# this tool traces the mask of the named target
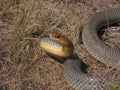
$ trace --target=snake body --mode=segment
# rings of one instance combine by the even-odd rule
[[[120,51],[116,50],[114,50],[108,46],[103,43],[99,38],[97,34],[97,32],[101,27],[106,26],[111,24],[120,22],[120,7],[116,8],[111,8],[97,13],[93,15],[88,19],[84,29],[82,33],[82,39],[85,46],[89,53],[94,57],[101,62],[102,62],[108,66],[112,66],[113,67],[119,63],[120,59]],[[81,61],[76,59],[71,59],[69,58],[64,64],[64,75],[69,84],[76,88],[80,90],[108,90],[109,86],[108,86],[106,81],[101,77],[96,77],[91,75],[87,73],[82,72],[80,68],[81,64]],[[57,46],[61,47],[61,50],[64,51],[63,48],[64,47],[68,46],[66,44],[65,46],[61,45],[58,41],[57,43],[56,40],[53,40],[49,38],[44,38],[41,42],[41,47],[44,48],[45,48],[49,47],[50,44],[57,48]],[[71,54],[73,50],[73,47],[70,51],[71,46],[67,49],[71,52],[65,56],[67,56]],[[43,43],[44,43],[47,45],[44,47]],[[50,51],[45,50],[48,52]],[[55,44],[56,43],[58,44]],[[62,57],[62,54],[61,55]]]
[[[90,18],[89,19],[84,29],[82,34],[83,42],[86,48],[91,55],[92,55],[98,60],[106,64],[106,65],[114,67],[120,60],[120,51],[114,50],[108,46],[106,45],[98,38],[97,31],[100,27],[106,26],[111,24],[120,22],[120,8],[112,8],[114,9],[109,9],[98,13],[94,15]]]

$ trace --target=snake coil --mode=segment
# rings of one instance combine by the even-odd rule
[[[100,28],[104,26],[111,25],[111,24],[120,22],[120,7],[116,8],[111,8],[97,13],[93,15],[88,19],[86,24],[82,33],[82,39],[85,46],[89,53],[99,61],[107,65],[108,66],[114,67],[115,66],[120,62],[120,51],[116,50],[114,50],[108,46],[103,43],[98,36],[97,33]],[[108,86],[106,81],[101,77],[95,77],[87,73],[83,73],[80,69],[81,61],[76,59],[68,59],[64,64],[64,75],[69,84],[73,86],[75,88],[81,90],[109,90],[109,86]],[[41,41],[41,45],[42,49],[43,47],[45,48],[50,45],[49,50],[49,51],[51,50],[52,52],[52,46],[56,48],[54,49],[58,49],[58,50],[55,54],[59,52],[61,53],[63,50],[64,48],[65,50],[67,46],[66,44],[64,47],[61,44],[56,42],[49,38],[45,38]],[[71,54],[73,50],[68,49],[72,47],[71,45],[67,50],[71,52],[67,55],[67,56]],[[64,54],[60,54],[61,56]],[[43,44],[44,42],[45,46]],[[64,55],[65,57],[65,54]]]

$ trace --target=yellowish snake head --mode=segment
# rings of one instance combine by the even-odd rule
[[[57,32],[53,32],[49,34],[49,37],[46,37],[41,40],[40,45],[41,49],[42,49],[46,52],[53,55],[61,57],[67,57],[71,55],[73,53],[74,49],[72,42],[66,37],[63,35]]]

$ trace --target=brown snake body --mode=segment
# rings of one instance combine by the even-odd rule
[[[82,33],[82,39],[85,46],[89,53],[98,60],[103,63],[109,66],[115,67],[120,61],[120,51],[116,50],[114,50],[108,46],[103,43],[100,39],[97,34],[97,32],[101,27],[110,25],[111,24],[120,22],[120,7],[116,8],[111,8],[100,12],[93,15],[88,19],[84,29]],[[83,73],[80,69],[81,63],[81,61],[76,59],[68,59],[64,64],[64,75],[69,84],[76,88],[80,90],[110,90],[107,88],[109,88],[106,81],[101,77],[95,77],[87,73]],[[55,51],[54,55],[55,54],[62,57],[62,56],[65,57],[69,56],[73,51],[73,47],[72,45],[69,46],[67,42],[70,42],[68,41],[64,41],[64,37],[65,36],[54,35],[56,36],[53,35],[53,37],[58,38],[58,39],[62,37],[63,37],[61,40],[64,42],[66,42],[64,46],[63,43],[60,43],[59,40],[56,39],[56,40],[49,38],[45,38],[41,40],[41,48],[45,50],[46,52],[51,53],[53,52],[51,52],[55,46],[54,53]],[[61,53],[64,51],[67,51],[67,55]],[[56,48],[57,50],[55,53]],[[70,49],[71,47],[72,49]]]

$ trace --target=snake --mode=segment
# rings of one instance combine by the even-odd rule
[[[88,52],[95,58],[106,65],[111,67],[115,67],[120,61],[120,52],[119,50],[115,50],[109,46],[104,43],[103,42],[99,37],[98,35],[98,31],[103,27],[105,26],[109,27],[109,25],[111,25],[115,23],[119,23],[120,21],[120,7],[115,7],[117,8],[111,8],[100,11],[93,14],[88,18],[82,31],[82,40],[85,47]],[[73,58],[67,58],[67,60],[63,63],[64,65],[64,76],[67,82],[73,87],[78,90],[109,90],[109,86],[104,78],[100,76],[94,76],[88,73],[83,72],[81,69],[81,59]],[[43,38],[40,43],[40,47],[47,53],[53,54],[53,55],[61,57],[69,57],[74,51],[74,47],[72,43],[66,36],[61,34],[57,32],[51,32],[48,36]]]

